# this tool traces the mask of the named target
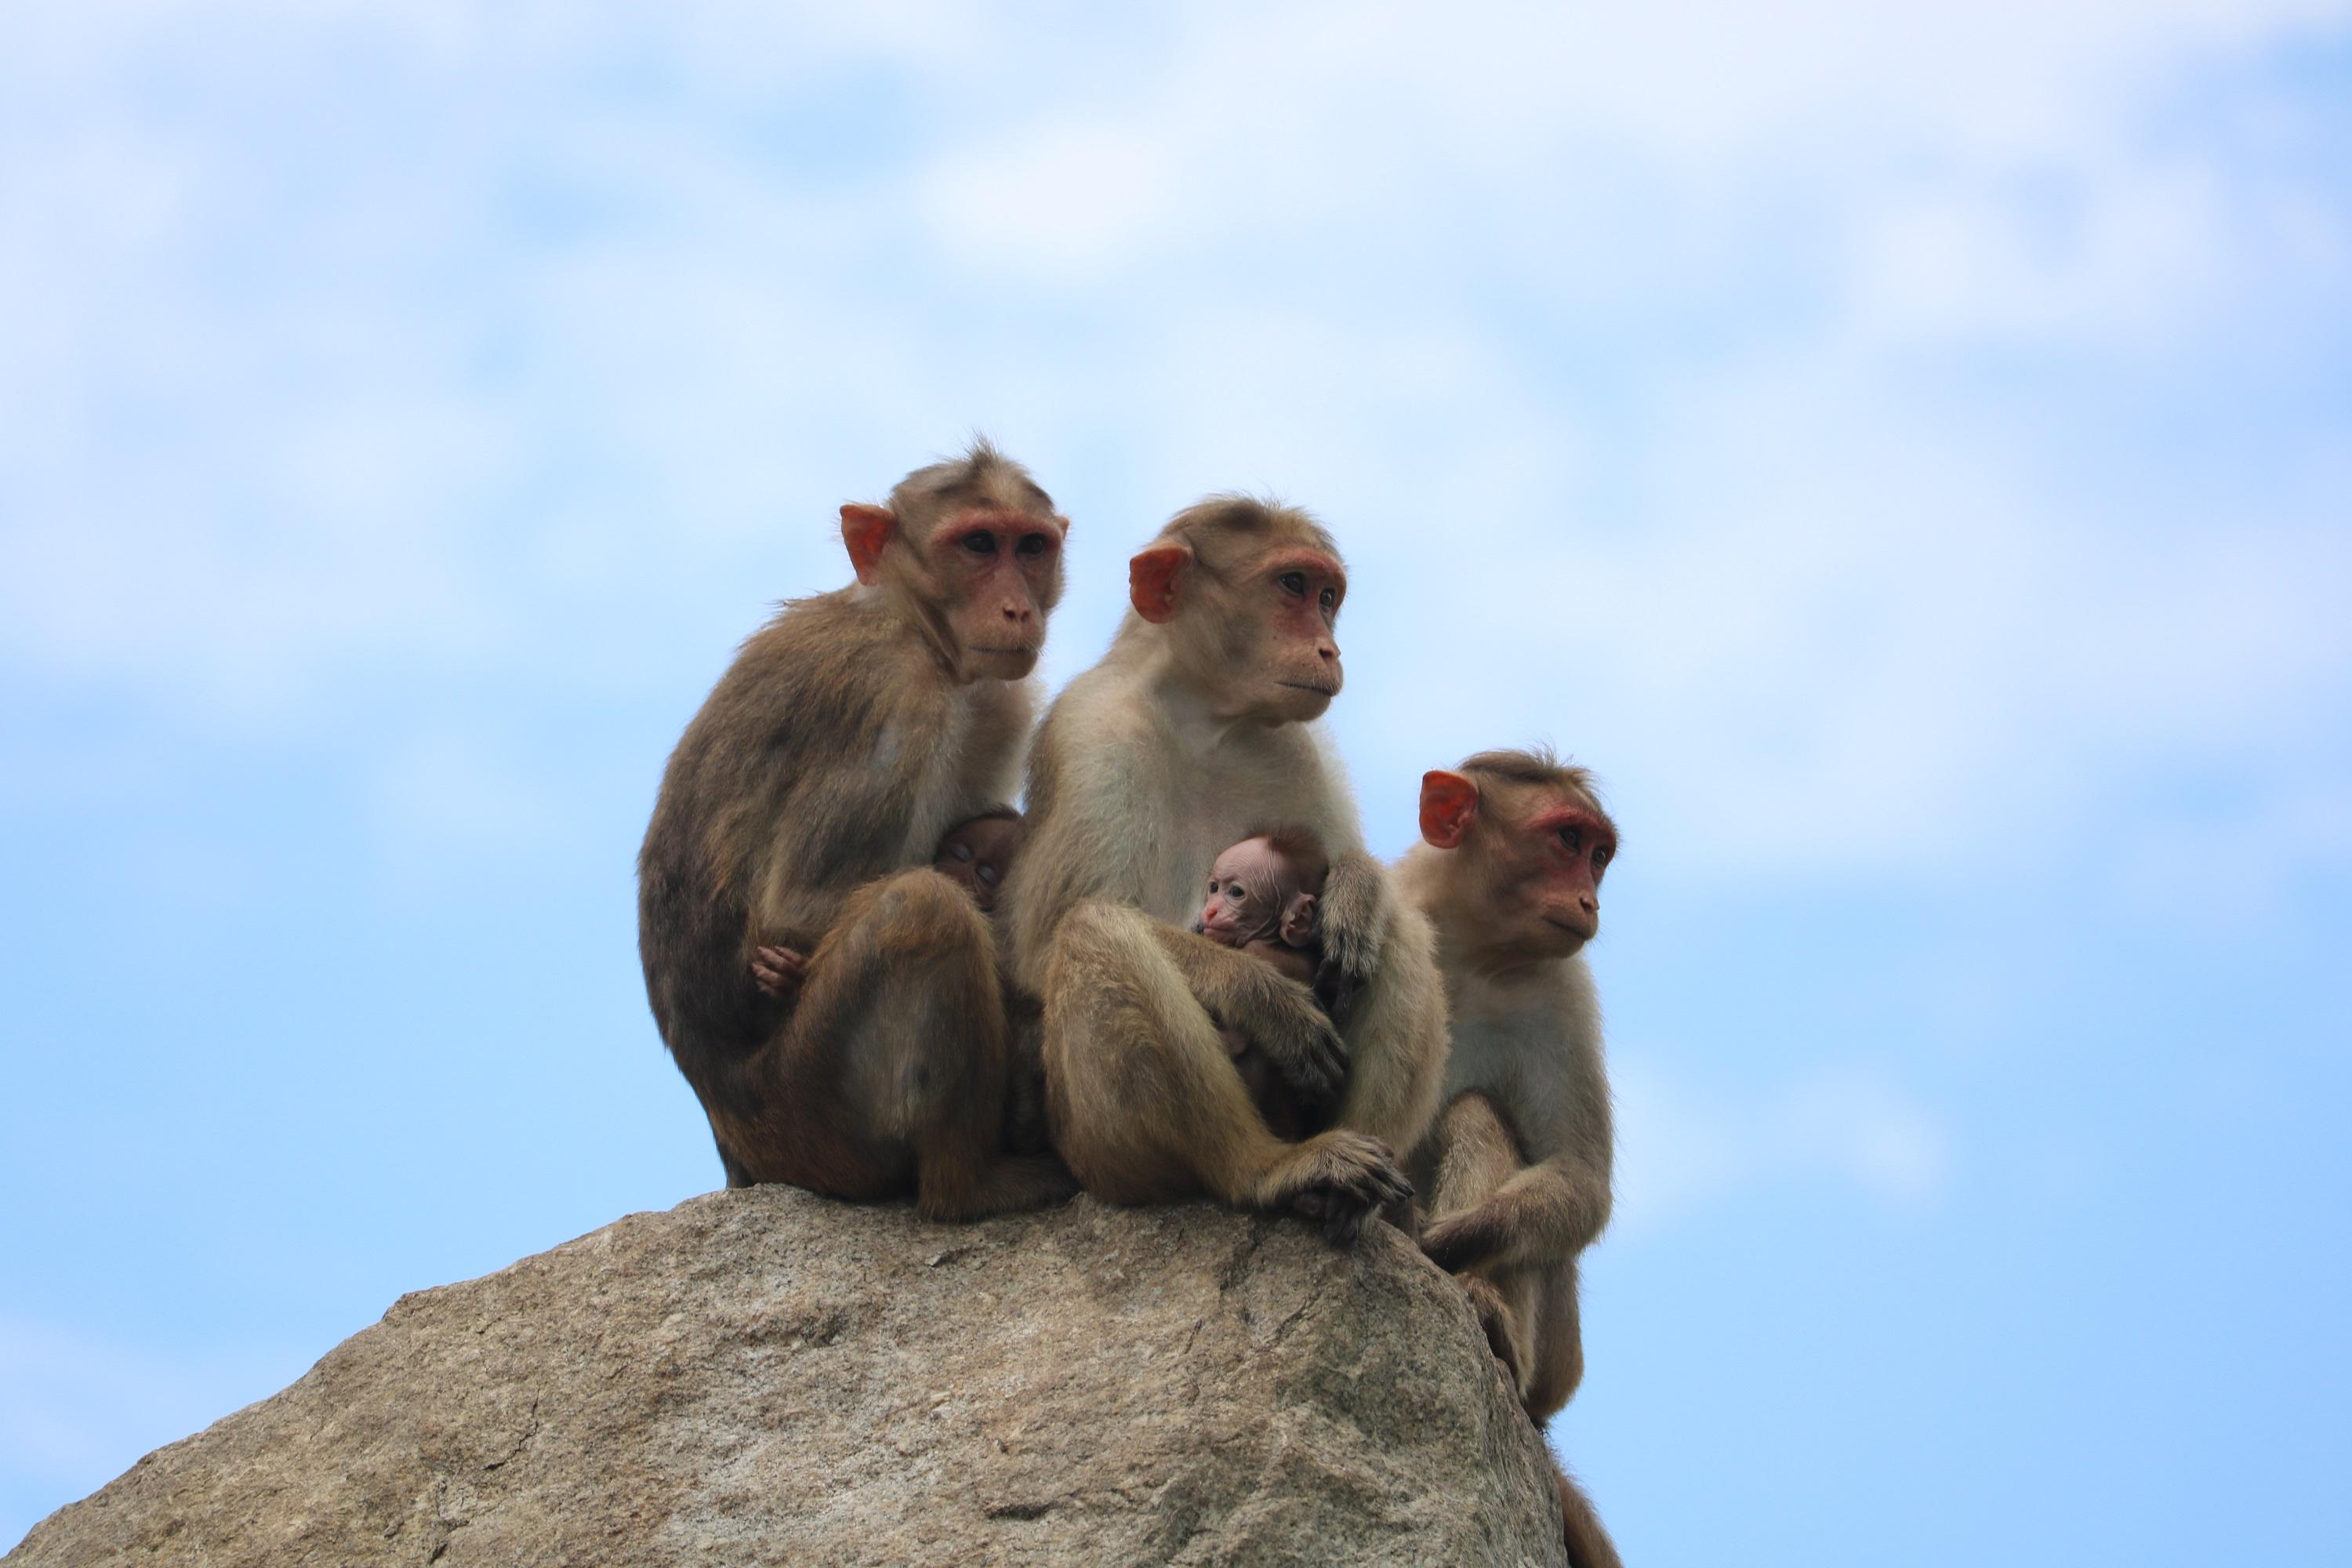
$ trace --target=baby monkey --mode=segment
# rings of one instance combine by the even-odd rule
[[[1286,976],[1312,988],[1322,963],[1318,903],[1328,871],[1328,858],[1314,836],[1295,828],[1256,835],[1232,846],[1211,867],[1206,900],[1193,929],[1222,946],[1259,956]],[[1308,1108],[1262,1052],[1232,1026],[1221,1026],[1220,1034],[1236,1071],[1272,1133],[1286,1142],[1297,1142],[1328,1126],[1330,1107]]]
[[[948,831],[936,848],[932,868],[961,887],[983,913],[992,913],[1001,884],[1025,837],[1025,823],[1020,812],[1010,806],[997,806],[961,822]],[[775,946],[756,946],[751,967],[755,983],[769,994],[782,999],[794,994],[805,975],[806,955],[792,949]]]
[[[984,913],[992,913],[1003,880],[1025,838],[1025,823],[1020,812],[1010,806],[999,806],[969,819],[950,829],[940,843],[932,867],[963,887]]]

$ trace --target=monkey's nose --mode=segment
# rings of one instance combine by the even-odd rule
[[[1003,613],[1007,620],[1016,625],[1025,625],[1034,618],[1034,612],[1026,605],[1007,605],[1003,607]]]
[[[1318,645],[1318,656],[1324,662],[1335,662],[1339,658],[1339,651],[1335,645],[1327,643]]]

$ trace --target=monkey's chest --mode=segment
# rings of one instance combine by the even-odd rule
[[[1548,1149],[1557,1142],[1548,1112],[1559,1106],[1565,1094],[1566,1066],[1556,1020],[1545,1016],[1504,1009],[1486,1010],[1471,1006],[1455,1016],[1447,1061],[1445,1100],[1476,1089],[1514,1109],[1522,1123],[1520,1132],[1525,1142]],[[1530,1149],[1530,1157],[1542,1157]]]
[[[1011,765],[1010,748],[999,742],[998,726],[984,724],[970,702],[954,701],[921,717],[895,720],[883,727],[874,751],[876,773],[895,783],[888,794],[901,803],[902,828],[893,860],[898,868],[930,864],[946,832],[986,806],[1003,803],[1003,779]]]

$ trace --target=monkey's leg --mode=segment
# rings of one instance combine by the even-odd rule
[[[1461,1094],[1442,1111],[1433,1133],[1440,1152],[1429,1204],[1429,1219],[1437,1222],[1483,1203],[1520,1170],[1524,1162],[1517,1142],[1492,1100],[1483,1092],[1469,1090]]]
[[[1541,1274],[1533,1339],[1536,1352],[1530,1379],[1524,1394],[1530,1414],[1540,1422],[1566,1405],[1580,1386],[1585,1364],[1580,1337],[1578,1265],[1572,1258]]]
[[[1439,1150],[1429,1217],[1436,1222],[1481,1205],[1521,1169],[1520,1147],[1492,1100],[1475,1089],[1460,1095],[1441,1113],[1433,1137]],[[1492,1348],[1523,1402],[1528,1401],[1543,1365],[1543,1280],[1533,1268],[1472,1268],[1456,1275]]]
[[[1164,1201],[1205,1190],[1236,1205],[1302,1209],[1339,1237],[1356,1233],[1371,1210],[1411,1191],[1384,1146],[1362,1134],[1335,1129],[1293,1146],[1275,1138],[1255,1108],[1215,1026],[1164,951],[1149,917],[1129,909],[1094,902],[1071,911],[1057,932],[1046,980],[1045,1063],[1056,1144],[1088,1190],[1117,1202]]]
[[[918,1207],[928,1218],[964,1218],[1050,1203],[1076,1190],[1066,1170],[1051,1157],[1013,1157],[1003,1152],[1010,1046],[992,934],[978,909],[948,879],[927,868],[899,873],[860,889],[809,961],[804,990],[782,1042],[795,1059],[837,1063],[840,1106],[873,1142],[912,1164]]]

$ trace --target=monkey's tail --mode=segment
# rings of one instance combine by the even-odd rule
[[[1591,1503],[1547,1446],[1561,1510],[1564,1542],[1570,1568],[1622,1568],[1622,1560],[1601,1523]]]

